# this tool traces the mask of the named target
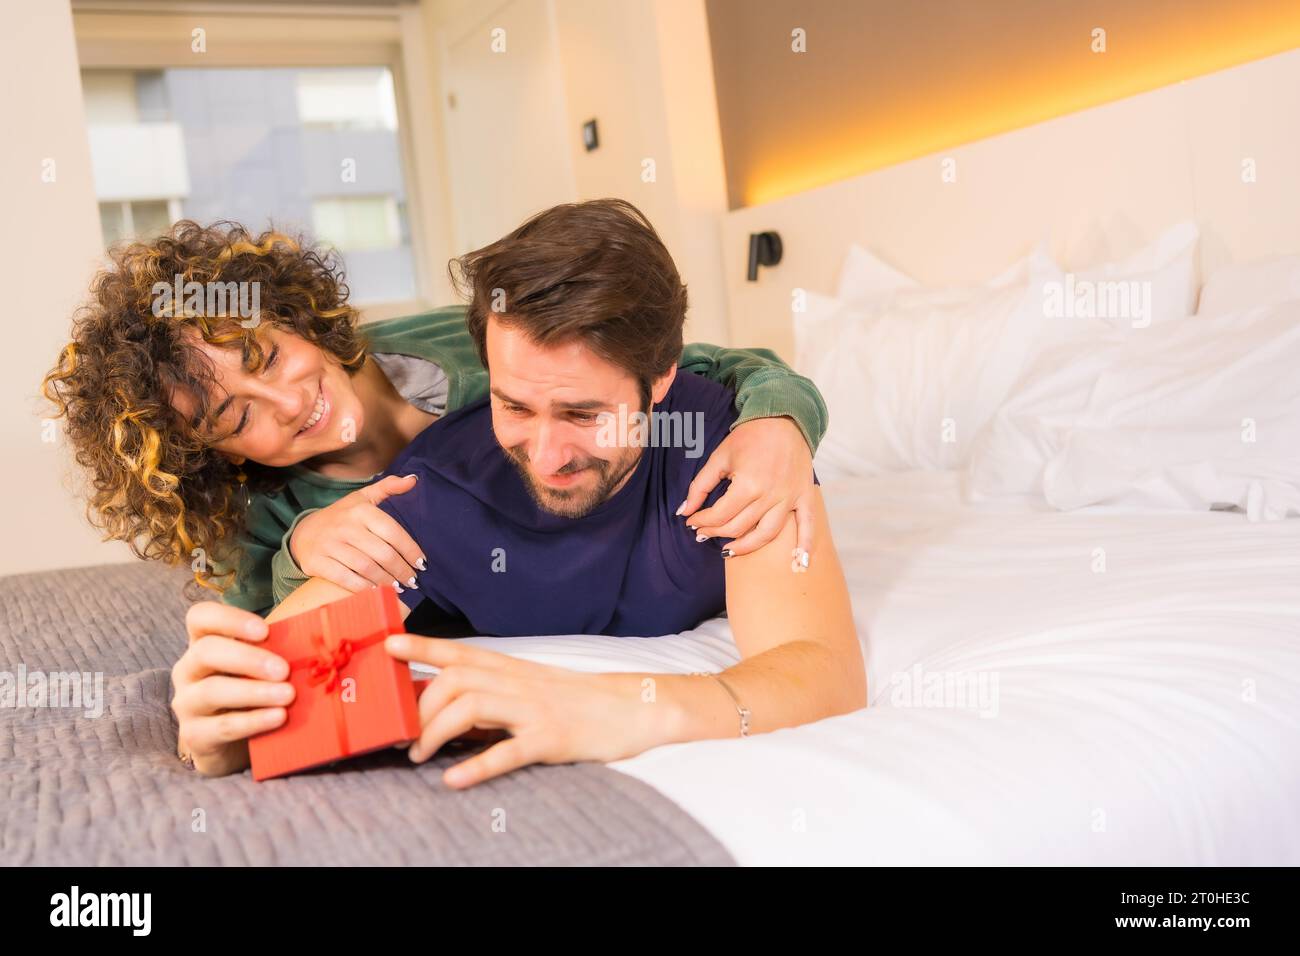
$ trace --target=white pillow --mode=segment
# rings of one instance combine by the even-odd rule
[[[1103,327],[1142,329],[1150,325],[1181,319],[1194,311],[1197,292],[1196,254],[1200,232],[1193,222],[1174,225],[1149,244],[1125,259],[1067,272],[1039,248],[1030,258],[1031,282],[1038,291],[1045,318],[1057,327],[1048,342],[1062,341],[1079,334],[1095,334]]]
[[[1250,262],[1230,264],[1214,272],[1202,287],[1197,316],[1207,316],[1271,305],[1300,298],[1300,256],[1279,256]]]
[[[837,298],[843,302],[861,302],[878,299],[895,292],[920,288],[922,284],[889,265],[870,251],[851,243],[841,269]]]
[[[1082,337],[1098,339],[1119,327],[1186,316],[1194,304],[1197,231],[1191,222],[1173,227],[1129,258],[1067,277],[1040,244],[1031,254],[986,283],[928,288],[860,246],[851,245],[842,268],[837,299],[809,294],[807,311],[795,314],[796,368],[816,381],[830,409],[830,424],[816,461],[826,472],[864,475],[908,469],[954,469],[967,467],[974,444],[1027,366],[1042,350]],[[1080,317],[1064,306],[1064,291],[1081,289],[1079,282],[1138,282],[1140,314]],[[1048,307],[1053,296],[1063,307],[1054,315]]]
[[[937,289],[907,288],[870,300],[850,302],[809,294],[807,311],[795,314],[796,367],[815,381],[827,402],[831,420],[817,457],[817,466],[828,474],[865,475],[912,469],[944,470],[965,467],[973,439],[1001,403],[1020,373],[1033,341],[1034,302],[1023,266],[1020,281],[999,287],[961,286]]]
[[[966,488],[972,501],[1031,496],[1063,511],[1096,504],[1143,509],[1205,510],[1222,505],[1241,507],[1252,521],[1300,514],[1300,357],[1300,301],[1182,323],[1165,323],[1136,336],[1117,331],[1047,350],[1038,360],[974,447]]]
[[[860,303],[877,300],[897,292],[924,289],[924,284],[890,265],[870,251],[852,243],[842,265],[837,296],[840,301],[848,303]],[[1030,261],[1028,257],[1014,263],[1002,273],[981,285],[990,288],[1001,288],[1023,281]]]

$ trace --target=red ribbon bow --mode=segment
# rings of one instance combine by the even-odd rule
[[[322,637],[315,637],[314,641],[320,654],[312,663],[308,681],[309,685],[325,684],[325,692],[331,692],[339,685],[341,672],[350,662],[353,652],[353,643],[345,639],[331,649]]]
[[[324,685],[323,691],[334,700],[334,719],[341,756],[349,756],[351,752],[341,694],[333,692],[340,686],[343,670],[348,666],[355,652],[380,642],[387,636],[384,632],[373,634],[359,641],[343,640],[332,644],[330,640],[331,623],[327,612],[321,614],[322,633],[311,637],[317,652],[314,656],[290,661],[291,670],[309,665],[308,686]]]

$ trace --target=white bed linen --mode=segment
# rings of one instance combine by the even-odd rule
[[[958,472],[915,472],[829,482],[824,488],[867,660],[870,706],[855,713],[753,737],[670,745],[609,765],[655,786],[709,828],[742,864],[1300,864],[1300,519],[1260,524],[1229,512],[1141,514],[1112,508],[1053,514],[961,502]],[[687,634],[661,638],[473,638],[472,642],[533,660],[590,671],[720,669],[738,658],[725,620],[714,620]],[[996,715],[982,716],[977,708],[907,706],[902,692],[919,676],[954,674],[996,682]]]

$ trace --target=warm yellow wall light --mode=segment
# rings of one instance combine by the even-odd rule
[[[1106,52],[1092,53],[1088,35],[1081,35],[1079,55],[1017,65],[1014,77],[985,74],[971,79],[962,95],[954,96],[950,88],[936,89],[932,97],[916,91],[927,106],[915,110],[913,98],[896,109],[865,117],[848,114],[839,128],[821,127],[814,138],[807,135],[764,144],[763,153],[751,162],[743,180],[744,205],[754,205],[1059,116],[1300,47],[1300,0],[1281,11],[1274,4],[1252,9],[1246,2],[1221,18],[1201,17],[1190,23],[1171,25],[1154,44],[1148,34],[1135,44],[1122,32],[1108,31]]]

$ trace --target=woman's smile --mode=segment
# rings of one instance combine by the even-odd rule
[[[295,438],[307,437],[318,433],[322,430],[329,419],[332,408],[322,379],[318,384],[318,390],[315,401],[306,421],[295,434]]]

